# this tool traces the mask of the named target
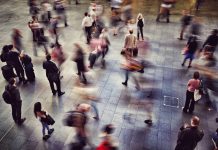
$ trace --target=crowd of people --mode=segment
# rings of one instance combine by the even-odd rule
[[[100,59],[102,69],[106,69],[106,56],[110,51],[111,39],[110,32],[114,36],[120,34],[120,28],[127,27],[128,32],[124,38],[124,44],[119,53],[123,56],[123,62],[120,67],[125,73],[125,80],[121,83],[127,88],[130,74],[144,73],[146,68],[146,63],[138,56],[146,53],[144,53],[148,47],[148,42],[144,35],[143,29],[146,21],[142,13],[138,12],[136,19],[133,18],[132,5],[132,0],[111,0],[111,11],[110,26],[107,27],[102,17],[104,13],[104,7],[99,3],[91,3],[81,20],[81,28],[86,38],[86,43],[90,49],[88,58],[89,64],[87,69],[86,64],[85,49],[78,43],[74,43],[74,47],[75,54],[71,60],[77,65],[78,84],[74,86],[77,91],[84,99],[88,99],[90,103],[84,103],[78,104],[74,110],[68,112],[64,119],[64,125],[76,128],[76,141],[72,143],[71,149],[81,150],[88,145],[93,149],[102,150],[113,150],[118,149],[119,145],[117,141],[112,135],[115,128],[112,124],[108,124],[103,128],[102,141],[98,146],[94,146],[89,140],[87,134],[86,127],[89,117],[88,113],[92,108],[95,112],[94,120],[99,121],[100,119],[98,109],[95,102],[98,99],[90,87],[93,86],[91,79],[87,78],[86,73],[94,68],[97,60]],[[61,35],[60,26],[69,27],[66,10],[70,3],[64,0],[28,0],[29,12],[32,19],[27,24],[32,33],[33,55],[37,56],[38,47],[43,46],[45,51],[45,60],[42,67],[45,71],[53,95],[61,96],[65,94],[61,87],[61,79],[64,77],[61,75],[62,65],[66,59],[66,55],[60,42]],[[216,70],[210,70],[211,62],[215,62],[215,53],[218,43],[218,28],[213,30],[201,47],[199,43],[201,32],[201,25],[199,17],[192,15],[190,10],[183,10],[181,21],[181,30],[179,34],[178,40],[188,40],[181,53],[185,56],[181,65],[185,66],[186,61],[189,59],[188,69],[192,67],[199,71],[194,71],[193,79],[190,79],[187,84],[186,99],[183,112],[193,114],[195,104],[202,96],[208,94],[204,89],[217,90],[217,88],[209,88],[202,78],[211,79],[217,79]],[[23,35],[19,29],[13,29],[12,39],[12,43],[7,45],[3,46],[1,54],[1,61],[6,64],[2,68],[2,72],[3,76],[8,82],[2,95],[4,101],[12,106],[12,116],[15,123],[19,125],[23,124],[27,118],[21,118],[22,99],[20,95],[20,91],[17,85],[16,77],[18,77],[20,83],[25,84],[35,82],[35,73],[33,67],[32,58],[25,51],[25,46],[22,42]],[[198,142],[204,137],[204,132],[199,128],[200,120],[196,115],[191,118],[191,124],[183,124],[178,135],[176,150],[194,150]],[[54,128],[50,128],[49,125],[53,125],[55,121],[43,108],[41,102],[35,102],[33,111],[36,118],[38,118],[42,125],[42,130],[43,140],[47,141],[54,131]],[[161,19],[165,17],[167,23],[170,23],[170,10],[177,0],[163,0],[155,22],[159,23]],[[204,61],[208,61],[207,65],[192,65],[194,58],[200,59]],[[140,81],[133,75],[136,90],[141,91]],[[144,122],[150,126],[153,124],[151,115]],[[217,130],[213,138],[218,146]],[[201,1],[196,2],[196,11],[199,8]],[[184,35],[187,31],[188,26],[191,31],[187,34],[188,38]],[[133,23],[137,30],[135,32],[131,27]],[[79,0],[75,0],[76,5],[80,4]],[[49,37],[45,36],[45,31],[49,33]]]

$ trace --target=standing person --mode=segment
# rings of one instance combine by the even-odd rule
[[[209,49],[207,50],[212,53],[212,57],[214,53],[218,44],[218,29],[213,29],[213,32],[212,30],[210,37],[209,35],[203,45],[202,49],[206,47],[206,45]]]
[[[79,44],[75,43],[74,45],[76,49],[76,55],[74,59],[72,60],[76,62],[78,73],[77,73],[81,81],[81,77],[83,77],[83,83],[86,84],[87,84],[87,80],[85,76],[85,71],[86,71],[84,59],[84,54],[82,48]]]
[[[55,0],[54,3],[54,7],[57,14],[62,18],[63,18],[65,26],[66,28],[68,26],[67,19],[66,10],[65,9],[66,5],[64,1],[65,0]]]
[[[61,88],[60,77],[59,70],[54,62],[51,61],[51,56],[48,54],[46,57],[46,61],[43,62],[43,69],[47,70],[46,71],[46,75],[48,80],[50,84],[50,85],[53,95],[56,95],[56,92],[58,92],[58,96],[63,96],[61,95],[65,94],[65,92],[61,92]],[[54,82],[56,84],[57,90],[55,90],[54,86]]]
[[[21,118],[21,113],[22,101],[21,99],[19,90],[16,85],[16,80],[13,78],[12,77],[9,81],[9,83],[5,88],[6,92],[7,90],[10,96],[11,101],[12,101],[11,105],[12,109],[12,115],[14,122],[19,124],[20,125],[27,119],[25,118]]]
[[[133,29],[129,30],[129,35],[128,33],[125,37],[125,40],[124,47],[126,51],[130,52],[130,56],[133,56],[133,51],[136,47],[136,37],[137,36],[133,35],[133,30],[131,30]]]
[[[23,51],[22,39],[21,41],[22,37],[20,30],[16,29],[13,29],[12,39],[13,45],[20,53],[22,49]]]
[[[181,19],[181,28],[180,37],[177,39],[182,40],[183,40],[183,35],[188,26],[190,25],[191,21],[192,18],[190,14],[187,10],[183,10],[183,17]]]
[[[137,39],[139,40],[140,33],[141,35],[142,40],[144,40],[143,31],[144,23],[144,19],[141,13],[139,13],[137,17]]]
[[[186,98],[185,105],[183,109],[183,112],[187,113],[188,110],[190,112],[188,113],[193,113],[195,104],[194,95],[194,91],[200,87],[200,79],[199,81],[200,76],[199,72],[194,72],[193,79],[191,79],[188,81],[186,94]]]
[[[19,82],[23,82],[25,85],[27,82],[25,78],[24,70],[20,60],[20,53],[16,50],[13,48],[13,45],[9,45],[8,47],[10,51],[9,50],[8,56],[10,64],[15,68],[16,73],[19,78]]]
[[[42,128],[43,140],[47,140],[53,132],[54,131],[53,127],[52,129],[49,129],[49,126],[46,120],[46,115],[47,115],[46,111],[42,110],[42,107],[40,102],[36,102],[34,105],[34,114],[36,118],[39,118],[39,120],[41,123],[42,124]],[[45,130],[47,129],[48,134],[46,136]]]
[[[93,21],[92,23],[92,18],[89,16],[87,12],[85,12],[84,15],[85,16],[82,21],[82,28],[84,29],[87,39],[87,44],[89,44],[91,39],[92,29],[92,25]]]
[[[195,36],[191,36],[188,41],[186,47],[187,47],[187,51],[185,55],[185,57],[183,61],[182,66],[184,66],[187,59],[190,59],[189,63],[188,68],[192,67],[191,64],[198,47],[197,37]]]
[[[194,150],[197,145],[198,142],[201,141],[204,135],[203,131],[199,129],[200,120],[197,116],[193,116],[191,119],[191,125],[185,124],[184,125],[184,126],[180,128],[180,131],[178,135],[177,144],[175,150]]]

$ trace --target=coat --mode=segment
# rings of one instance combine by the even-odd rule
[[[178,135],[177,144],[175,150],[194,150],[197,145],[198,142],[202,139],[204,135],[203,131],[199,130],[198,127],[196,127],[190,126],[192,127],[188,127],[183,129],[182,128]]]

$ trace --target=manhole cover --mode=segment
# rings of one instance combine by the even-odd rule
[[[175,97],[168,96],[164,96],[164,103],[163,104],[164,106],[173,107],[179,108],[179,98]]]

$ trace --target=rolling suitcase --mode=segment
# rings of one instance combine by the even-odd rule
[[[8,82],[9,80],[10,79],[14,77],[16,77],[16,76],[13,70],[13,67],[9,65],[6,65],[2,67],[2,69],[1,67],[3,76]]]

